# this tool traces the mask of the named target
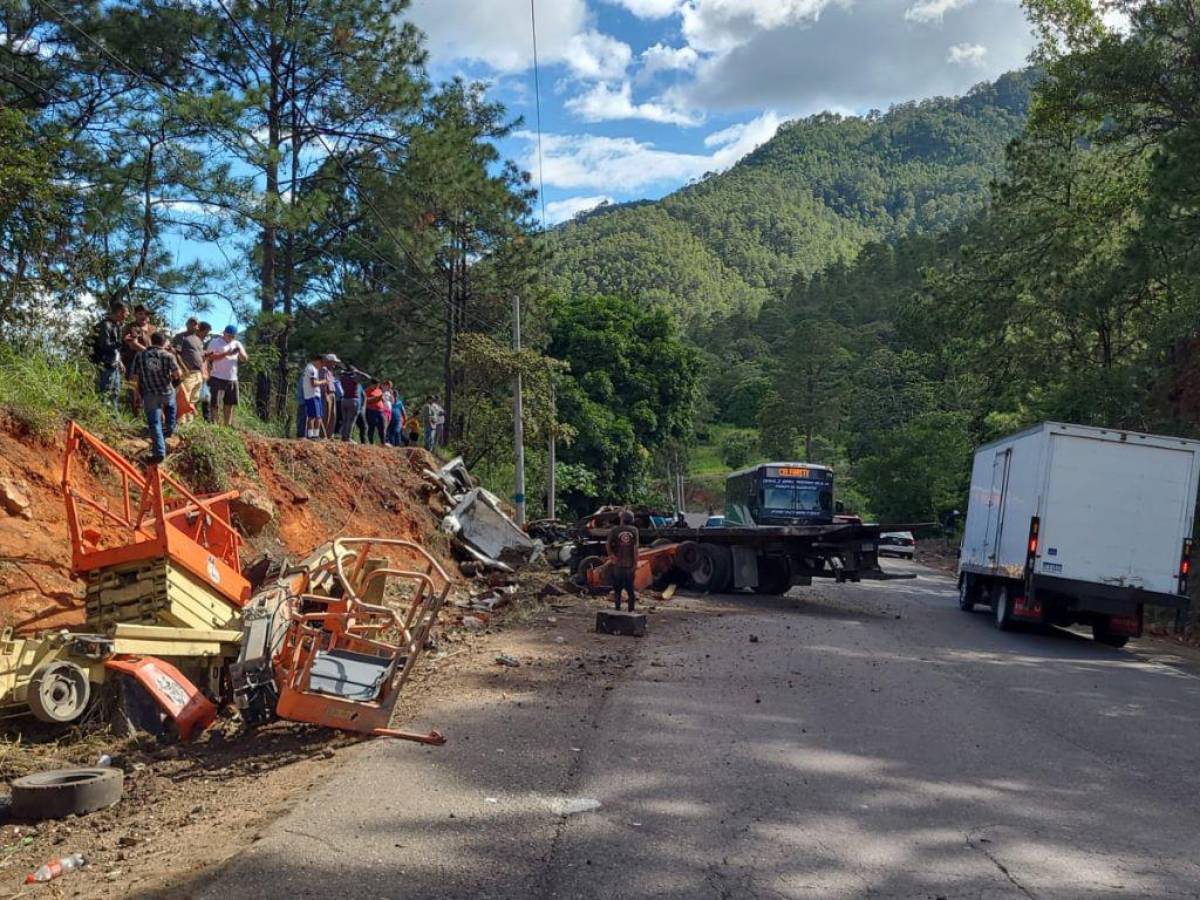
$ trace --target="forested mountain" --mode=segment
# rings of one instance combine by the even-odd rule
[[[794,276],[810,276],[834,262],[852,260],[866,243],[940,231],[974,216],[983,207],[989,183],[1002,171],[1005,146],[1020,132],[1027,114],[1035,73],[1026,70],[977,87],[965,97],[909,103],[861,118],[824,114],[785,124],[777,135],[726,173],[714,174],[657,202],[606,207],[579,217],[554,232],[554,271],[560,288],[569,293],[617,293],[669,304],[693,331],[737,311],[755,311],[769,298],[786,292]]]

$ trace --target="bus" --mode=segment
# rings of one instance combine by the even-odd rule
[[[827,466],[804,463],[775,462],[762,464],[734,472],[727,476],[725,489],[726,497],[725,525],[744,527],[830,524],[834,523],[833,471]]]

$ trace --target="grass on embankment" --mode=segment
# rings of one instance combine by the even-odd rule
[[[137,426],[132,417],[115,411],[103,402],[96,390],[96,368],[86,362],[54,359],[41,352],[21,352],[0,342],[0,409],[28,431],[43,439],[49,439],[62,430],[68,420],[73,420],[87,429],[107,438],[128,433]]]

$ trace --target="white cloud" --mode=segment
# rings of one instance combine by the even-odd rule
[[[942,22],[945,13],[966,6],[972,0],[919,0],[905,12],[905,19],[912,21],[923,23]]]
[[[543,135],[544,171],[545,183],[559,188],[600,190],[613,194],[630,194],[655,184],[677,184],[713,171],[726,169],[774,135],[782,120],[773,112],[766,112],[750,122],[723,130],[710,137],[708,145],[715,148],[711,154],[691,154],[660,150],[650,143],[628,138],[616,138],[586,134],[582,135]],[[536,176],[538,163],[535,146],[536,136],[529,132],[521,132],[516,136],[530,142],[531,148],[524,163]]]
[[[980,81],[1024,65],[1035,41],[1020,4],[1012,0],[973,0],[939,25],[904,20],[907,12],[947,0],[862,0],[852,3],[826,2],[817,18],[799,19],[775,27],[754,29],[752,19],[743,43],[717,53],[702,54],[693,78],[676,85],[686,107],[714,111],[772,108],[794,116],[841,108],[860,112],[910,99],[961,94]],[[951,63],[946,55],[950,46],[987,47],[986,55]],[[758,0],[722,0],[728,5],[753,5]],[[794,18],[803,10],[792,4]],[[811,10],[818,0],[806,0]]]
[[[529,0],[443,0],[415,0],[405,15],[427,34],[429,51],[434,62],[448,63],[457,60],[471,60],[483,62],[498,72],[519,72],[531,67],[533,59]],[[540,62],[549,64],[567,61],[573,38],[586,31],[588,20],[587,0],[543,0],[537,7],[538,46]]]
[[[815,21],[824,9],[832,4],[845,4],[851,0],[688,0],[681,9],[683,33],[689,45],[702,52],[723,52],[744,44],[759,32]]]
[[[947,59],[953,64],[978,67],[984,66],[987,49],[984,45],[963,43],[950,47]]]
[[[684,47],[676,48],[667,46],[661,43],[656,43],[641,53],[642,65],[641,76],[647,77],[655,73],[663,71],[689,71],[694,69],[699,60],[699,55],[696,50],[690,47]]]
[[[566,47],[565,60],[572,73],[577,77],[590,80],[613,79],[623,77],[632,59],[632,51],[628,44],[596,31],[587,31],[571,37]]]
[[[606,195],[596,196],[578,196],[552,202],[546,204],[547,224],[557,224],[571,219],[583,212],[589,211],[604,204],[614,203],[614,198]]]
[[[608,0],[608,2],[623,7],[637,17],[644,19],[659,19],[667,17],[677,12],[682,0]]]
[[[625,81],[616,90],[605,83],[598,83],[585,93],[565,101],[565,107],[584,121],[593,122],[632,119],[640,119],[659,123],[689,126],[698,124],[703,121],[703,115],[672,104],[669,95],[656,102],[633,103],[631,82]]]

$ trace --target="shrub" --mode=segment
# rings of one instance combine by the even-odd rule
[[[181,447],[169,456],[168,468],[180,476],[193,490],[203,493],[212,493],[230,490],[235,475],[251,476],[255,471],[254,463],[246,449],[243,433],[197,419],[180,428]]]
[[[748,464],[755,455],[757,442],[753,432],[735,431],[727,434],[721,439],[719,449],[722,462],[731,469],[738,469]]]
[[[101,434],[111,434],[128,426],[131,421],[105,404],[96,390],[96,370],[92,365],[74,360],[55,359],[40,350],[20,351],[0,341],[0,408],[30,431],[46,439],[61,429],[70,418],[86,428]]]

